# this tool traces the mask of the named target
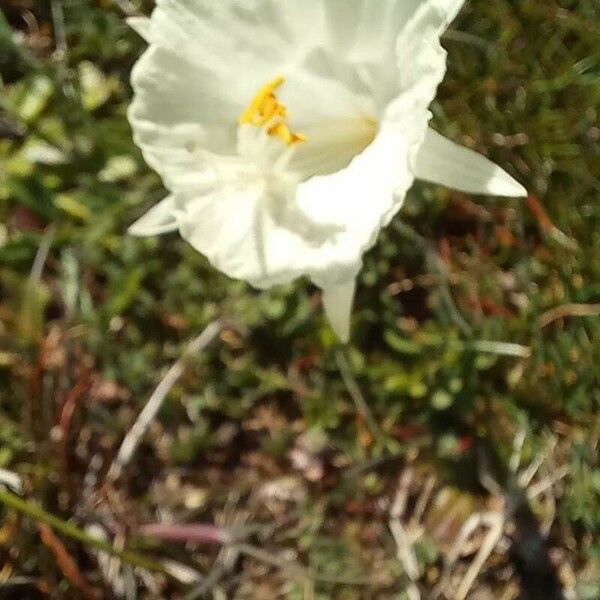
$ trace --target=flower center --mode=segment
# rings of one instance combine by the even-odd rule
[[[269,136],[276,137],[283,141],[286,145],[290,146],[307,141],[307,137],[301,134],[292,132],[287,124],[288,112],[287,107],[278,100],[276,92],[285,82],[284,77],[278,77],[273,80],[261,88],[251,102],[246,110],[241,116],[239,120],[240,124],[252,125],[260,128],[265,127]]]

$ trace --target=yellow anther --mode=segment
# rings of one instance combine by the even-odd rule
[[[291,132],[286,122],[288,114],[287,107],[279,101],[276,95],[276,91],[284,84],[285,80],[283,77],[278,77],[261,88],[251,102],[247,109],[240,117],[240,123],[261,127],[267,127],[267,132],[270,136],[277,137],[283,141],[286,145],[291,145],[302,142],[307,140],[306,136],[297,133]]]

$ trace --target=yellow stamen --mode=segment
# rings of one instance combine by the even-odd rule
[[[279,101],[276,95],[276,91],[282,86],[285,81],[284,77],[278,77],[261,88],[251,102],[247,109],[240,117],[240,124],[244,124],[253,125],[259,127],[266,127],[268,135],[279,138],[287,145],[291,145],[303,142],[307,140],[306,136],[291,131],[286,123],[288,114],[287,107]]]

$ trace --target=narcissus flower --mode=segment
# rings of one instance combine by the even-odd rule
[[[221,272],[264,289],[306,275],[323,290],[324,309],[340,339],[348,340],[351,308],[362,257],[400,208],[415,178],[438,183],[467,192],[511,196],[526,195],[523,187],[488,159],[451,142],[429,128],[429,106],[444,75],[446,56],[439,38],[463,4],[461,0],[160,0],[150,19],[133,19],[129,22],[150,44],[131,74],[135,96],[128,115],[137,141],[148,163],[161,175],[170,194],[131,227],[131,234],[146,236],[177,231]]]

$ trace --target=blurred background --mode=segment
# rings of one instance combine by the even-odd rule
[[[323,316],[318,292],[304,281],[261,294],[220,274],[175,235],[142,241],[126,235],[127,226],[164,195],[160,180],[143,162],[126,120],[131,67],[146,45],[123,21],[127,13],[150,14],[152,3],[100,0],[1,0],[0,27],[0,598],[51,598],[464,599],[595,599],[600,598],[600,5],[597,0],[510,0],[470,1],[444,39],[450,68],[433,108],[435,129],[491,157],[531,190],[527,200],[472,197],[422,183],[413,188],[402,211],[366,257],[355,308],[351,349],[340,351]],[[132,439],[143,407],[166,374],[165,391],[133,451],[114,464],[122,439]],[[185,350],[208,327],[199,344]]]

